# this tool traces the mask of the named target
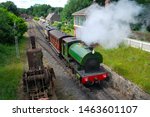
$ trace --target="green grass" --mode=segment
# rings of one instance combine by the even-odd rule
[[[116,49],[103,49],[99,46],[94,49],[99,52],[103,55],[104,59],[104,64],[108,65],[111,68],[119,74],[133,82],[143,89],[146,92],[150,94],[150,53],[143,51],[142,50],[130,47],[122,46]]]
[[[0,99],[17,99],[17,89],[18,91],[20,80],[21,82],[23,68],[25,57],[26,40],[24,39],[20,42],[19,46],[20,54],[21,58],[19,59],[16,58],[15,47],[14,45],[10,46],[0,44]]]

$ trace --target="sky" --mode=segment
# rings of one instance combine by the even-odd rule
[[[10,1],[14,2],[15,6],[16,4],[18,8],[29,8],[29,7],[34,5],[35,4],[48,4],[52,6],[53,7],[64,7],[64,6],[67,2],[69,0],[0,0],[0,4],[2,2]]]

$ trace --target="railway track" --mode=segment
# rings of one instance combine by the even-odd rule
[[[89,99],[95,100],[104,99],[109,100],[120,99],[118,98],[116,97],[118,96],[113,95],[112,96],[110,92],[108,92],[107,88],[98,86],[90,87],[88,87],[88,88],[82,85],[79,80],[76,79],[74,73],[73,75],[71,71],[65,64],[64,65],[65,61],[60,59],[49,46],[51,45],[44,39],[45,35],[42,30],[44,29],[40,26],[40,25],[35,22],[33,22],[29,24],[32,26],[30,27],[34,28],[35,31],[34,31],[36,35],[37,41],[42,48],[49,54],[50,54],[51,57],[62,67],[63,67],[64,71],[66,71],[68,75],[69,75],[71,80],[73,80],[82,91],[82,92],[86,93],[85,94],[88,98]]]

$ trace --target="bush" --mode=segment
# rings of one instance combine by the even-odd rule
[[[139,24],[131,24],[130,26],[132,30],[137,31],[141,29],[142,25],[143,24],[137,23]]]
[[[149,31],[150,33],[150,25],[148,27],[147,25],[147,29],[146,27],[147,31]]]
[[[63,24],[62,23],[62,22],[55,21],[52,25],[52,26],[56,27],[60,30]]]
[[[34,20],[39,21],[39,18],[38,17],[34,17]]]
[[[0,43],[7,44],[13,44],[14,42],[15,35],[16,36],[18,36],[19,40],[27,30],[27,26],[22,18],[18,17],[12,13],[7,11],[6,9],[0,8],[0,25],[1,23],[0,28]],[[16,24],[16,26],[13,25]]]

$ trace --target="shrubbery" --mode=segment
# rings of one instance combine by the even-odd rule
[[[34,20],[38,21],[40,19],[38,17],[34,17]]]
[[[14,14],[10,12],[3,8],[0,8],[0,43],[7,44],[13,44],[14,42],[15,36],[17,36],[19,40],[20,39],[21,39],[23,35],[27,30],[27,26],[22,18],[18,17]]]
[[[133,31],[137,31],[141,29],[142,25],[143,24],[138,23],[136,24],[131,24],[130,26]]]
[[[55,21],[52,25],[56,27],[60,30],[61,30],[66,33],[67,33],[67,34],[71,32],[72,29],[73,31],[73,21],[68,23],[66,22],[59,22]]]
[[[52,24],[52,26],[56,27],[60,30],[63,24],[64,23],[56,21]]]

